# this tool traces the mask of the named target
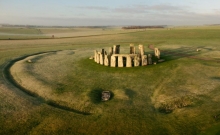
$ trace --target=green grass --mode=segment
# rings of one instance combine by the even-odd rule
[[[1,41],[3,38],[4,40],[7,39],[13,40],[16,39],[33,39],[46,38],[45,34],[44,36],[40,29],[34,28],[28,28],[24,27],[18,28],[2,27],[0,27],[0,37]]]
[[[19,40],[24,39],[22,40],[29,39],[40,39],[61,38],[80,37],[85,37],[101,35],[108,35],[126,33],[130,33],[135,32],[140,30],[122,30],[121,28],[117,27],[98,28],[36,28],[20,27],[16,28],[4,27],[0,27],[0,40]]]
[[[4,27],[0,27],[0,31],[1,33],[16,34],[42,34],[42,33],[39,29],[31,28],[24,28],[26,27],[16,28]]]
[[[220,124],[217,124],[208,129],[204,132],[203,132],[199,135],[220,135],[220,129],[219,131],[220,125]]]
[[[218,134],[218,130],[220,109],[219,110],[220,94],[220,84],[219,80],[220,74],[220,65],[215,61],[203,61],[180,56],[174,56],[173,53],[178,53],[202,57],[208,57],[214,60],[220,60],[220,53],[219,40],[220,30],[211,28],[209,29],[176,29],[172,30],[152,30],[133,33],[105,35],[101,36],[60,39],[34,40],[23,40],[15,41],[5,40],[0,42],[0,67],[2,71],[6,63],[15,58],[35,53],[60,50],[65,50],[41,55],[37,55],[26,59],[15,64],[12,68],[12,73],[16,80],[24,87],[40,96],[40,98],[29,96],[13,86],[2,75],[0,78],[0,98],[1,102],[0,107],[0,134],[175,134]],[[172,53],[162,53],[162,56],[166,61],[160,64],[143,67],[129,68],[112,68],[99,65],[92,60],[87,59],[92,56],[95,49],[100,50],[103,48],[107,49],[114,44],[120,44],[122,53],[129,52],[129,43],[135,43],[136,47],[139,43],[144,45],[146,53],[152,53],[152,51],[146,47],[151,44],[162,49]],[[110,90],[113,96],[109,102],[101,102],[99,98],[102,90]],[[173,110],[168,113],[161,111],[161,107],[170,108]],[[26,63],[27,59],[31,59],[34,63]],[[196,48],[201,48],[201,52],[196,52]],[[83,115],[83,112],[92,114],[89,115]]]

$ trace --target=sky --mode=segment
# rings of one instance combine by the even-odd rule
[[[193,25],[216,24],[220,24],[220,0],[0,0],[0,24],[13,24],[28,25],[71,26],[100,26],[119,25],[117,26],[126,25]]]

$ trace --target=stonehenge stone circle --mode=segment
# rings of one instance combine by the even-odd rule
[[[108,53],[103,49],[99,53],[96,49],[94,52],[94,61],[99,64],[101,65],[113,67],[130,67],[145,66],[153,64],[152,55],[150,54],[145,54],[144,47],[143,45],[139,45],[138,47],[139,51],[136,51],[139,53],[136,53],[134,44],[130,44],[130,48],[129,51],[131,51],[127,54],[120,54],[120,45],[113,45],[113,47],[110,47]],[[155,57],[157,57],[159,60],[160,58],[160,50],[157,48],[154,49]]]

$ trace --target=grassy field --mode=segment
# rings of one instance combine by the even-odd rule
[[[214,134],[219,134],[220,130],[220,110],[219,106],[220,100],[220,31],[219,27],[206,27],[181,28],[138,31],[122,31],[118,29],[108,29],[106,33],[102,33],[103,30],[91,29],[47,29],[41,30],[41,33],[56,33],[61,35],[61,37],[69,37],[73,36],[73,38],[30,40],[4,40],[0,41],[0,66],[2,73],[0,80],[0,134],[109,134],[170,134],[174,135],[179,134],[187,134],[192,135],[199,134],[203,135]],[[94,50],[106,49],[115,44],[120,44],[122,53],[129,53],[129,43],[140,44],[144,45],[146,54],[154,52],[147,45],[154,45],[162,50],[162,56],[166,61],[156,65],[150,65],[145,67],[127,68],[112,68],[99,65],[87,58],[93,55]],[[8,73],[5,69],[10,62],[15,59],[24,56],[28,56],[12,65],[10,72],[15,81],[21,86],[18,87],[14,86],[9,78]],[[113,96],[109,102],[101,102],[99,98],[102,90],[110,90]],[[26,61],[32,59],[32,64]],[[197,48],[202,50],[197,52]],[[41,53],[36,55],[31,54]]]
[[[119,27],[113,27],[93,28],[85,27],[79,28],[81,27],[71,28],[50,28],[52,27],[47,28],[41,27],[37,28],[25,27],[17,27],[13,28],[7,27],[0,27],[0,40],[6,40],[11,39],[9,40],[24,39],[48,39],[72,37],[84,37],[91,36],[115,34],[125,33],[129,33],[138,31],[142,31],[140,30],[123,30]]]
[[[35,38],[36,39],[41,38],[45,38],[45,37],[42,33],[40,29],[32,28],[20,27],[16,28],[4,27],[0,27],[0,39],[31,39]]]

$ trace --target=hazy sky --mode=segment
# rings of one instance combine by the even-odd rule
[[[220,0],[152,0],[0,0],[0,23],[16,24],[43,25],[62,25],[66,26],[99,25],[189,25],[212,24],[220,24]]]

